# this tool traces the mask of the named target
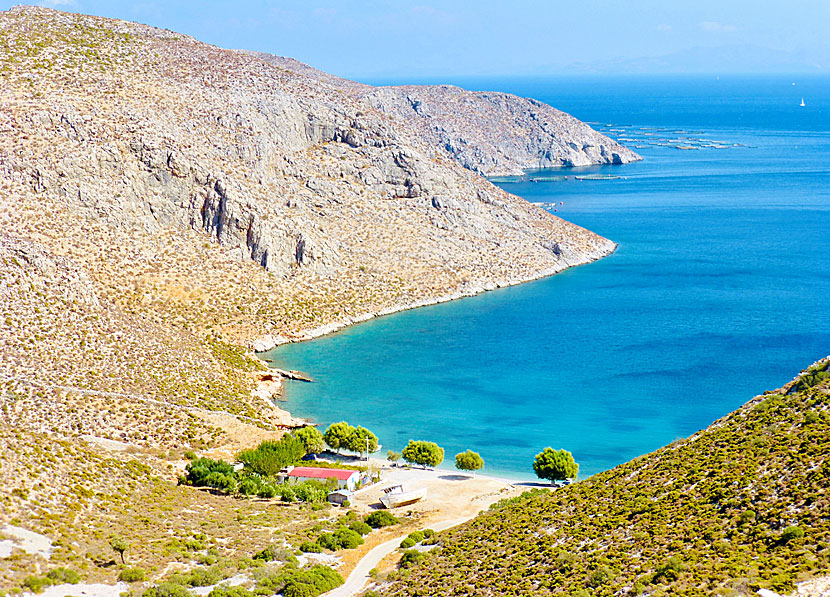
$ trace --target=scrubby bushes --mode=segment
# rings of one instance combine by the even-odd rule
[[[407,549],[412,547],[428,538],[430,538],[434,535],[434,531],[431,529],[427,529],[423,531],[416,531],[409,534],[400,544],[400,548]]]
[[[424,553],[414,549],[409,549],[404,552],[399,563],[399,568],[406,569],[416,566],[422,562],[426,557]]]
[[[366,524],[375,529],[398,524],[399,520],[389,512],[384,510],[379,510],[369,514],[365,519]]]
[[[265,561],[263,562],[278,561],[283,562],[296,561],[293,555],[285,548],[274,546],[270,546],[253,555],[253,559],[257,561]]]
[[[333,533],[322,533],[317,542],[322,547],[334,551],[341,549],[353,549],[364,543],[364,540],[360,534],[349,528],[345,527],[341,527]]]
[[[255,597],[254,593],[240,586],[225,586],[219,585],[208,594],[208,597]]]
[[[76,571],[66,568],[60,567],[51,570],[42,576],[32,575],[25,578],[23,582],[23,587],[35,593],[41,593],[48,587],[53,585],[68,584],[77,584],[80,580],[80,576]]]
[[[362,521],[356,520],[349,525],[349,528],[363,536],[364,536],[370,533],[372,529],[368,524]]]
[[[190,462],[186,467],[186,476],[179,481],[184,484],[196,487],[209,487],[225,491],[232,491],[236,486],[236,474],[232,465],[221,460],[215,460],[208,458],[199,458]]]
[[[151,587],[142,593],[142,597],[192,597],[189,591],[181,584],[174,582],[164,582]]]
[[[316,597],[321,594],[329,591],[343,584],[343,579],[337,572],[326,566],[319,565],[306,569],[293,569],[285,582],[282,592],[284,597]]]
[[[146,575],[144,570],[140,568],[125,568],[119,573],[118,580],[131,583],[134,582],[140,582],[145,580]]]
[[[270,595],[281,592],[285,597],[314,597],[331,590],[343,584],[343,579],[337,572],[326,566],[318,565],[307,568],[299,568],[293,564],[288,564],[278,571],[268,570],[258,571],[255,575],[257,584],[254,592],[259,595]]]
[[[308,553],[322,553],[322,548],[319,543],[310,541],[306,541],[301,544],[299,548],[301,552]]]

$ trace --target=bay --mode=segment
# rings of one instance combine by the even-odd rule
[[[374,429],[385,448],[401,449],[409,439],[430,439],[445,447],[449,467],[455,453],[471,448],[481,453],[491,474],[531,479],[533,456],[547,446],[572,450],[584,478],[695,432],[762,391],[779,387],[805,366],[830,352],[830,80],[816,78],[795,82],[780,78],[655,78],[466,79],[456,82],[468,88],[507,91],[543,100],[634,146],[644,159],[636,164],[545,171],[530,176],[569,176],[561,182],[499,182],[506,190],[548,207],[562,217],[614,240],[620,246],[612,256],[543,280],[449,303],[383,317],[310,342],[282,346],[264,356],[275,365],[311,372],[315,384],[287,383],[287,410],[325,425],[342,419]],[[575,180],[584,173],[619,176],[613,180]]]

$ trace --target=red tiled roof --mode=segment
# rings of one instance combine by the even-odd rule
[[[296,467],[288,473],[288,476],[309,478],[326,479],[333,478],[344,481],[349,479],[352,475],[357,474],[358,471],[343,469],[338,469],[311,467]]]

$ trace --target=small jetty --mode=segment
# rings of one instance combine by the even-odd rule
[[[313,379],[309,375],[299,371],[293,370],[284,370],[276,368],[273,368],[273,371],[280,375],[281,377],[293,380],[307,382],[313,382]]]

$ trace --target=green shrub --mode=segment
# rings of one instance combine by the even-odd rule
[[[587,586],[596,588],[606,584],[613,579],[614,575],[612,570],[606,566],[602,566],[591,571],[586,582]]]
[[[343,584],[343,579],[339,574],[327,566],[316,565],[309,568],[300,569],[291,567],[281,572],[278,582],[283,584],[281,591],[284,597],[316,597]]]
[[[415,543],[419,543],[424,540],[425,536],[424,532],[422,531],[416,531],[409,534],[409,538],[411,538]]]
[[[190,462],[186,467],[186,474],[184,480],[185,484],[198,487],[202,487],[206,486],[224,490],[229,484],[229,480],[235,480],[235,473],[232,465],[221,460],[215,460],[208,458],[199,458]]]
[[[212,566],[208,568],[197,568],[189,572],[186,578],[186,584],[195,587],[211,586],[227,578],[228,574],[219,566]]]
[[[333,533],[322,533],[317,542],[322,547],[334,551],[341,549],[354,549],[365,542],[359,533],[347,527],[341,527]]]
[[[360,534],[353,530],[346,527],[340,527],[333,535],[342,549],[354,549],[365,542]]]
[[[260,487],[257,493],[258,497],[266,499],[271,499],[277,496],[277,492],[274,486],[268,483],[263,483]]]
[[[403,553],[402,557],[398,566],[403,569],[407,569],[419,565],[425,558],[425,554],[417,550],[409,549]]]
[[[275,490],[278,496],[279,495],[282,501],[287,502],[297,502],[297,496],[294,490],[290,485],[284,484]]]
[[[40,593],[44,591],[44,589],[52,585],[52,580],[45,576],[30,575],[23,580],[22,586],[34,593]]]
[[[410,537],[406,537],[400,544],[400,548],[403,549],[407,549],[412,547],[417,543]]]
[[[804,413],[804,424],[807,425],[817,423],[820,419],[820,414],[816,411],[812,410]]]
[[[317,543],[323,548],[333,551],[337,551],[339,548],[339,544],[335,538],[333,533],[324,533],[319,536]]]
[[[260,481],[251,477],[245,477],[240,480],[237,486],[237,490],[239,494],[246,495],[257,495],[260,489],[261,483]]]
[[[254,560],[265,561],[288,561],[291,559],[292,555],[287,549],[275,546],[270,546],[253,555]]]
[[[786,528],[782,531],[780,539],[780,544],[786,544],[794,540],[802,538],[805,534],[803,529],[795,525]]]
[[[301,544],[299,548],[301,552],[308,553],[318,553],[322,552],[322,548],[320,544],[316,542],[306,541]]]
[[[384,510],[378,510],[370,514],[365,518],[365,522],[371,527],[375,529],[398,524],[399,520],[389,512]]]
[[[149,588],[142,594],[142,597],[192,597],[189,591],[185,587],[180,584],[169,582],[164,582]]]
[[[666,561],[658,567],[652,579],[653,583],[671,582],[677,579],[681,572],[685,570],[685,566],[681,560],[676,556],[672,556]]]
[[[119,573],[118,580],[131,583],[134,582],[140,582],[145,580],[146,575],[144,570],[140,568],[125,568]]]
[[[225,586],[219,585],[208,594],[208,597],[255,597],[254,593],[240,586]]]
[[[297,497],[298,501],[309,503],[322,503],[326,501],[329,492],[329,488],[325,484],[314,481],[306,481],[295,485],[294,490]]]
[[[364,536],[370,533],[372,529],[369,525],[362,521],[353,521],[349,526],[349,528],[363,536]]]
[[[752,510],[746,510],[741,513],[739,517],[739,525],[743,526],[744,525],[754,522],[756,520],[757,516],[756,512]]]
[[[76,571],[61,567],[50,570],[45,576],[50,580],[52,584],[77,584],[80,580],[80,576]]]

